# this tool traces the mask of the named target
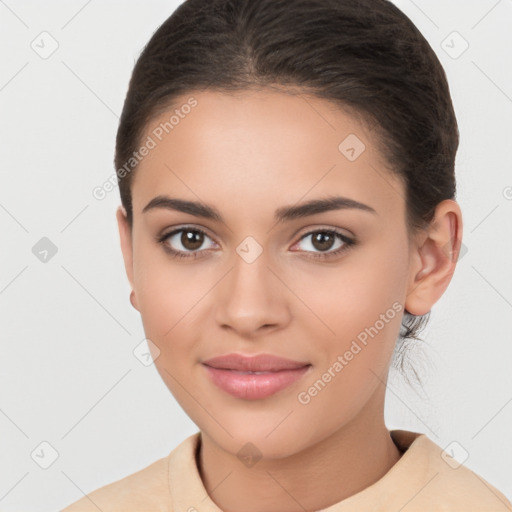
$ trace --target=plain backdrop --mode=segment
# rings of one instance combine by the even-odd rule
[[[95,199],[91,191],[112,177],[115,135],[132,67],[146,41],[180,3],[173,1],[0,0],[0,236],[0,511],[56,511],[97,488],[132,473],[161,458],[197,429],[169,393],[153,365],[145,366],[138,357],[145,337],[139,313],[131,307],[114,215],[119,202],[117,187],[102,200]],[[426,381],[421,391],[410,388],[398,374],[391,374],[386,401],[387,426],[423,432],[443,448],[456,441],[455,456],[512,499],[512,267],[512,138],[512,65],[510,60],[512,12],[511,0],[398,0],[397,5],[412,19],[433,47],[447,73],[462,138],[456,164],[459,202],[463,212],[465,249],[448,290],[434,307],[420,350],[410,356]]]

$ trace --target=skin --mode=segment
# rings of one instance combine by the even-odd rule
[[[397,303],[416,316],[428,313],[447,288],[455,269],[462,236],[462,215],[457,202],[448,199],[439,204],[432,225],[410,236],[405,225],[405,190],[402,182],[388,171],[370,132],[354,118],[324,99],[274,90],[245,91],[233,94],[210,91],[192,94],[199,104],[140,162],[132,184],[133,228],[128,225],[123,207],[118,207],[117,218],[126,272],[133,290],[131,302],[141,315],[146,336],[155,344],[152,350],[159,373],[178,402],[203,433],[197,460],[203,482],[213,501],[226,512],[299,512],[322,509],[353,495],[380,479],[401,457],[384,422],[384,403],[388,370],[404,312],[397,313],[308,404],[299,403],[297,395],[314,384],[351,345],[352,341]],[[295,384],[263,400],[247,400],[233,397],[213,385],[201,361],[232,351],[249,355],[268,353],[312,364],[308,373]],[[276,208],[339,194],[373,207],[377,214],[354,209],[334,210],[279,223],[272,220]],[[167,209],[142,210],[152,198],[163,195],[207,203],[218,209],[225,223]],[[155,237],[184,225],[202,229],[208,235],[198,250],[180,243],[181,233],[165,242],[177,250],[201,253],[198,258],[173,259]],[[323,250],[309,234],[331,228],[359,241],[356,245],[330,259],[313,258]],[[352,132],[367,146],[357,159],[350,162],[337,147]],[[254,238],[264,251],[249,264],[235,250],[248,235]],[[250,441],[263,457],[250,468],[241,462],[236,453]],[[152,121],[145,135],[170,116],[168,112]],[[323,251],[331,254],[345,243],[337,239]],[[191,94],[175,104],[185,104]]]

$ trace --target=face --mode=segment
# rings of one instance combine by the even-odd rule
[[[133,305],[139,310],[158,371],[177,401],[198,427],[224,449],[235,453],[249,440],[267,457],[282,457],[301,451],[342,429],[349,421],[364,413],[382,415],[383,385],[399,331],[413,269],[405,222],[405,186],[387,170],[369,132],[353,118],[326,100],[271,90],[236,93],[200,92],[183,98],[177,105],[194,104],[175,119],[172,129],[162,130],[162,123],[168,122],[174,108],[152,121],[143,140],[153,139],[153,147],[139,164],[132,184],[133,228],[131,232],[118,211],[126,267],[134,292]],[[233,394],[215,384],[210,370],[202,363],[212,358],[231,353],[247,355],[269,354],[302,363],[307,369],[293,372],[285,386],[263,397],[260,386]],[[196,202],[215,211],[217,216],[196,216],[191,208],[184,211],[164,198]],[[330,207],[302,208],[306,203],[342,197],[352,202],[333,201]],[[157,196],[164,199],[145,209]],[[260,378],[248,375],[240,379]]]

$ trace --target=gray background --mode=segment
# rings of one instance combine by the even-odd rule
[[[49,511],[63,507],[86,493],[140,469],[166,454],[197,429],[176,403],[152,365],[146,366],[135,356],[145,349],[141,319],[128,300],[130,289],[124,273],[114,214],[119,201],[117,187],[99,202],[91,192],[112,176],[115,133],[132,67],[144,44],[180,2],[166,1],[26,1],[0,0],[0,106],[1,174],[0,197],[0,511]],[[387,427],[422,431],[443,448],[449,446],[460,460],[512,499],[512,344],[510,327],[512,318],[512,171],[511,167],[512,75],[510,56],[512,45],[512,2],[508,0],[451,1],[397,0],[397,5],[412,19],[434,48],[447,72],[461,133],[461,143],[457,159],[458,199],[464,214],[464,250],[450,287],[433,310],[421,349],[411,355],[426,380],[423,390],[415,392],[397,375],[391,375],[386,402]]]

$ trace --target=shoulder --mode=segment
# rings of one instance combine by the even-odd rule
[[[168,456],[156,461],[144,468],[136,472],[102,487],[84,496],[61,511],[62,512],[96,512],[100,510],[104,512],[125,512],[145,510],[150,510],[156,512],[172,512],[170,505],[171,501],[168,480]]]
[[[414,443],[408,463],[417,465],[422,469],[417,473],[422,475],[415,490],[417,494],[412,494],[408,510],[421,510],[456,511],[463,510],[467,512],[480,511],[484,510],[488,512],[512,512],[512,505],[505,495],[466,465],[460,463],[425,435],[421,435]]]
[[[445,500],[447,504],[453,505],[446,510],[460,510],[461,506],[466,512],[484,510],[490,512],[512,512],[512,505],[505,495],[481,476],[466,466],[462,465],[455,468],[448,468],[445,472],[440,471],[434,478],[438,477],[435,487],[438,496]]]

